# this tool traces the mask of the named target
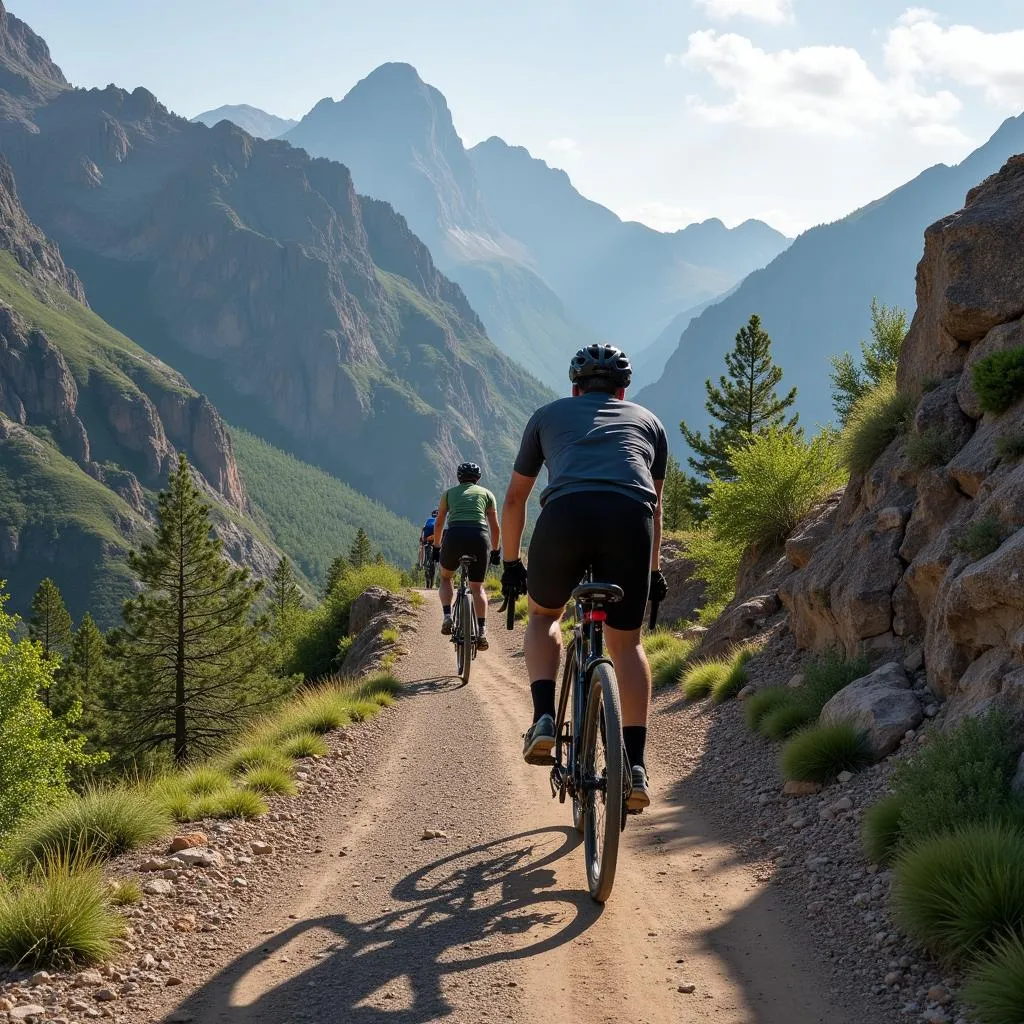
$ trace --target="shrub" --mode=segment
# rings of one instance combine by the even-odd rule
[[[953,434],[938,427],[930,427],[919,433],[911,433],[907,441],[906,448],[908,459],[915,467],[922,468],[946,465],[959,451],[957,439]]]
[[[246,819],[259,817],[267,812],[268,806],[260,794],[252,790],[231,789],[211,796],[197,798],[193,805],[192,814],[188,820],[200,820],[206,818],[241,818]]]
[[[1024,833],[1003,824],[990,823],[969,826],[925,840],[903,853],[895,866],[893,891],[895,915],[909,936],[940,957],[956,959],[977,953],[1020,929],[1024,916]]]
[[[842,771],[858,771],[870,764],[872,760],[870,745],[864,732],[847,723],[813,726],[798,733],[789,740],[782,750],[780,762],[783,775],[786,779],[812,782],[829,783]]]
[[[117,788],[105,789],[93,788],[37,813],[23,823],[9,838],[5,852],[12,865],[24,868],[34,864],[64,859],[71,863],[110,858],[145,845],[169,833],[172,828],[171,818],[164,808],[138,789]]]
[[[712,686],[711,695],[713,702],[722,703],[735,697],[748,681],[747,664],[756,652],[756,647],[743,647],[733,655],[729,664],[727,673]]]
[[[1002,413],[1012,406],[1024,393],[1024,347],[1017,347],[1007,350],[993,353],[975,363],[972,372],[973,385],[982,409],[986,412]]]
[[[141,886],[137,879],[131,878],[114,881],[109,886],[109,902],[114,906],[120,907],[134,905],[142,901],[143,895]]]
[[[905,800],[895,794],[883,798],[870,807],[865,815],[862,828],[862,842],[866,856],[874,863],[889,863],[897,852],[900,836],[900,823]]]
[[[383,642],[394,645],[398,642],[400,634],[398,629],[394,627],[390,627],[383,630],[380,635]]]
[[[1021,813],[1021,802],[1011,793],[1010,784],[1015,768],[1017,749],[1010,720],[997,712],[981,718],[968,719],[943,735],[941,741],[927,744],[911,759],[900,764],[892,777],[893,789],[902,803],[899,825],[901,846],[905,846],[958,826],[989,821],[1016,821]]]
[[[866,675],[870,670],[870,663],[866,657],[847,658],[843,653],[833,650],[813,660],[804,668],[804,683],[793,691],[812,719],[816,719],[824,706],[836,693],[857,679]]]
[[[0,887],[0,959],[21,966],[61,968],[94,963],[107,959],[113,954],[124,926],[119,916],[111,910],[103,876],[98,868],[74,868],[69,862],[59,860],[46,863],[44,870],[33,873],[15,888]]]
[[[200,766],[186,771],[176,778],[185,792],[192,796],[209,795],[231,787],[232,783],[231,777],[224,771],[208,766]]]
[[[357,722],[364,722],[375,716],[379,712],[381,705],[375,700],[364,699],[362,700],[353,700],[349,705],[349,711],[352,721]]]
[[[298,791],[297,785],[288,772],[274,766],[264,766],[250,770],[242,778],[241,783],[244,789],[270,794],[294,796]]]
[[[963,994],[965,1001],[974,1006],[976,1019],[982,1024],[1017,1024],[1024,1019],[1024,939],[1015,934],[999,940],[990,951],[975,962]]]
[[[753,730],[758,730],[762,721],[767,714],[776,709],[793,701],[791,691],[784,687],[776,686],[758,691],[749,697],[745,705],[745,716],[748,727]]]
[[[661,652],[675,647],[680,641],[671,631],[662,626],[651,632],[646,633],[641,640],[646,655],[650,659]]]
[[[795,700],[783,703],[764,714],[760,722],[760,732],[769,739],[778,740],[784,739],[813,722],[816,718],[799,702]]]
[[[892,441],[909,429],[913,411],[910,399],[897,391],[895,377],[886,377],[855,404],[842,436],[842,454],[848,468],[853,472],[866,472]]]
[[[308,732],[304,733],[298,733],[290,737],[281,744],[281,751],[286,756],[292,758],[322,757],[328,753],[328,745],[323,738],[313,733]]]
[[[957,541],[955,547],[961,552],[969,555],[976,560],[983,558],[997,550],[1001,543],[1001,535],[999,519],[993,515],[986,516],[970,524]]]
[[[325,684],[305,690],[300,697],[288,705],[277,715],[257,728],[255,733],[258,738],[266,737],[270,742],[279,741],[297,733],[312,732],[320,734],[330,732],[351,722],[348,693],[336,685]]]
[[[347,635],[341,637],[338,642],[335,664],[341,666],[355,642],[355,636]]]
[[[709,695],[717,684],[726,677],[730,670],[730,662],[723,659],[701,661],[694,665],[684,673],[681,682],[684,695],[687,700],[696,700]]]
[[[653,654],[648,647],[648,652],[653,684],[656,688],[678,684],[688,660],[695,646],[695,642],[681,639],[666,632],[660,636],[661,643],[654,645]]]
[[[716,537],[710,528],[705,527],[686,534],[683,540],[684,553],[695,563],[695,575],[705,583],[704,606],[698,616],[698,621],[703,625],[710,625],[734,596],[738,571],[743,552],[743,546],[733,541],[727,541]]]
[[[748,438],[728,452],[735,476],[734,480],[712,479],[707,503],[710,527],[717,540],[731,543],[742,549],[751,544],[767,544],[782,540],[824,495],[844,483],[846,478],[835,436],[831,431],[823,432],[809,442],[793,430],[774,430]]]
[[[996,451],[1000,458],[1008,460],[1018,460],[1024,457],[1024,434],[1017,433],[998,438],[996,444]]]

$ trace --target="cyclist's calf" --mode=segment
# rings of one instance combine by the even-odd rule
[[[605,625],[604,636],[609,655],[615,667],[619,688],[623,722],[624,726],[646,726],[651,692],[651,672],[641,640],[641,630],[618,630]]]

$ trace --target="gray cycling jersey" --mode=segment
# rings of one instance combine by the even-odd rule
[[[540,496],[541,504],[566,494],[595,491],[620,493],[643,503],[653,512],[658,501],[652,481],[665,479],[668,452],[666,431],[658,418],[645,407],[602,393],[591,393],[557,400],[537,410],[527,425],[514,466],[516,472],[534,479],[546,462],[548,469],[548,484]]]

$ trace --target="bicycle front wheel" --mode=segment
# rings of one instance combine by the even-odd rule
[[[604,903],[611,893],[616,870],[624,800],[623,774],[624,770],[624,757],[619,696],[616,678],[612,666],[606,662],[599,662],[590,673],[587,701],[584,716],[580,754],[582,761],[584,851],[588,883],[592,899]]]
[[[457,665],[459,674],[465,683],[469,683],[475,644],[475,621],[473,605],[471,596],[467,593],[462,595],[459,606],[460,610],[459,638],[457,645]]]

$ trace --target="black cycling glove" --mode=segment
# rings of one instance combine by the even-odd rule
[[[649,597],[652,602],[660,602],[664,600],[668,593],[668,585],[662,570],[655,569],[650,572]]]
[[[492,566],[500,566],[502,561],[500,548],[490,551],[489,564]]]
[[[504,561],[501,582],[503,594],[507,594],[511,591],[521,594],[526,593],[528,580],[527,569],[520,558],[513,561]]]
[[[434,563],[438,563],[440,561],[440,557],[441,549],[435,545],[432,549],[432,558]]]

